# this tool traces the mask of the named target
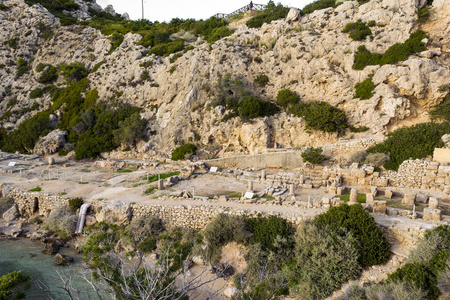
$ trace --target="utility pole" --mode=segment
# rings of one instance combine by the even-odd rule
[[[142,20],[144,20],[144,0],[142,0]]]

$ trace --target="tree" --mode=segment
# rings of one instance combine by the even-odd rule
[[[114,137],[117,144],[130,144],[135,146],[137,142],[146,138],[145,131],[147,125],[146,120],[141,118],[140,113],[136,112],[126,119],[118,123],[119,128],[113,131]]]

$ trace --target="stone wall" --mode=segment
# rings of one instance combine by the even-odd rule
[[[288,151],[286,152],[281,152],[261,154],[253,155],[237,156],[233,157],[210,160],[206,161],[207,166],[213,166],[221,168],[297,168],[303,166],[303,160],[301,156],[302,151]]]
[[[231,209],[227,207],[215,207],[204,205],[200,205],[196,206],[192,205],[175,205],[177,206],[158,205],[132,204],[132,210],[133,216],[156,216],[162,220],[167,225],[180,227],[191,228],[199,230],[203,229],[213,218],[222,213],[233,215],[238,215],[257,216],[258,214],[265,215],[275,215],[286,219],[294,224],[298,225],[303,221],[303,217],[297,217],[289,216],[279,213],[267,213],[254,210]]]
[[[19,212],[22,217],[30,217],[35,214],[38,214],[46,216],[53,210],[57,207],[68,205],[68,201],[70,198],[63,196],[55,195],[51,195],[46,193],[38,192],[23,192],[16,189],[8,191],[7,196],[13,198],[18,206]]]

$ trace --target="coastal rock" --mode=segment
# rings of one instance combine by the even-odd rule
[[[55,265],[70,265],[74,260],[74,258],[69,256],[64,255],[57,253],[54,260]]]
[[[16,204],[15,204],[10,208],[3,214],[3,218],[5,221],[10,222],[16,220],[19,216],[19,212],[18,208]]]
[[[42,253],[52,255],[58,253],[58,252],[61,247],[61,245],[59,243],[55,242],[52,242],[44,244],[44,250],[43,248]]]
[[[298,21],[298,20],[300,17],[300,10],[296,8],[291,8],[287,16],[286,17],[286,22],[293,22]]]
[[[239,290],[235,287],[228,287],[228,288],[224,290],[224,295],[229,298],[233,298],[239,294]]]

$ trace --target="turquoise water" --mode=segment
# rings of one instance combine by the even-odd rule
[[[34,300],[35,299],[70,299],[67,295],[55,292],[46,292],[36,286],[39,281],[43,282],[55,291],[60,287],[63,286],[62,281],[55,279],[57,275],[56,270],[58,270],[74,277],[73,286],[81,292],[77,297],[80,299],[98,299],[95,297],[91,297],[85,292],[90,290],[88,284],[76,275],[84,270],[81,256],[77,254],[71,249],[61,249],[60,253],[74,257],[74,263],[70,266],[56,266],[54,263],[54,256],[42,253],[43,246],[40,243],[31,241],[27,239],[8,239],[0,237],[0,276],[4,275],[14,270],[20,270],[25,274],[30,275],[30,287],[26,292],[26,299]],[[75,295],[77,291],[73,291]]]

